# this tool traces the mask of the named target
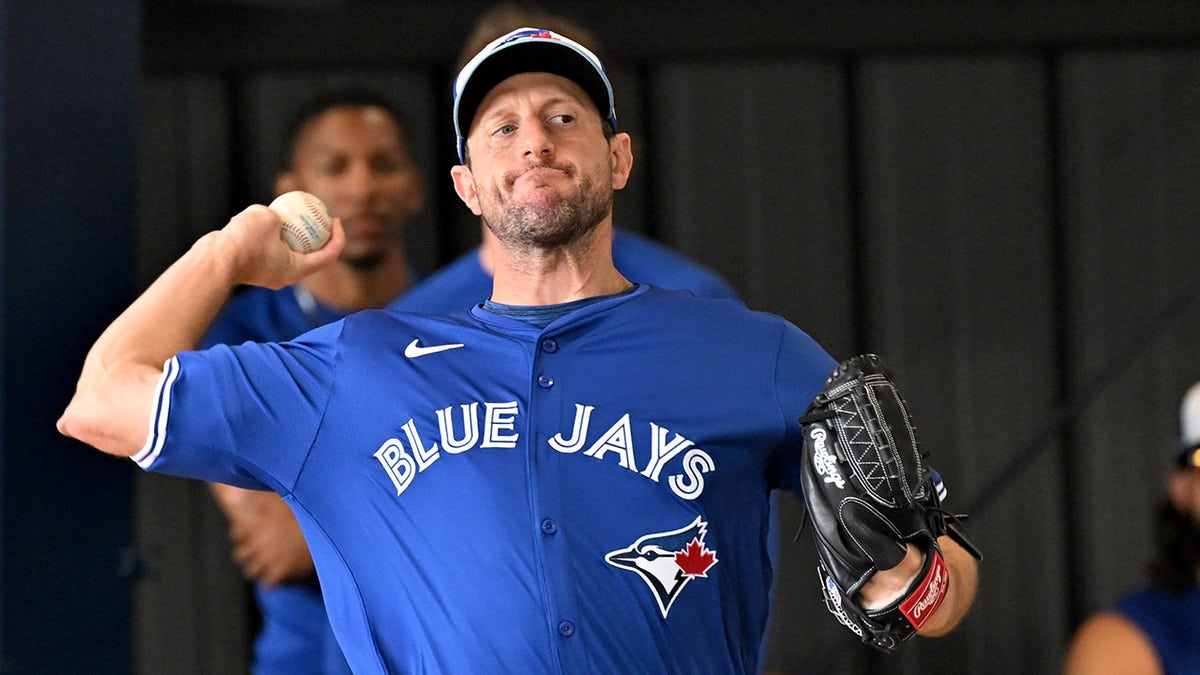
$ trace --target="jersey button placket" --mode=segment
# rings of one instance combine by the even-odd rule
[[[547,539],[547,544],[552,547],[548,542],[559,533],[559,524],[555,518],[549,517],[543,517],[539,524],[540,531]],[[576,634],[577,628],[574,621],[567,619],[560,619],[557,623],[556,629],[561,638],[571,638]],[[538,348],[544,357],[555,354],[560,350],[560,345],[555,338],[545,338],[540,341]],[[556,385],[555,377],[544,370],[536,378],[538,386],[548,392]],[[539,367],[544,368],[547,364],[545,358],[539,358]],[[572,611],[567,609],[568,614]]]
[[[555,354],[559,349],[559,343],[553,338],[546,338],[541,341],[540,346],[541,351],[546,354]],[[555,383],[554,377],[546,373],[541,373],[538,377],[537,381],[539,386],[544,389],[549,389],[553,387]]]

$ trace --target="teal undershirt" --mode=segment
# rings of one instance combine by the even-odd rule
[[[492,313],[517,319],[533,325],[539,328],[544,328],[557,319],[585,306],[611,298],[627,294],[632,292],[637,288],[635,284],[628,289],[616,294],[591,297],[560,304],[540,306],[527,306],[509,305],[493,302],[489,299],[483,303],[483,309]]]

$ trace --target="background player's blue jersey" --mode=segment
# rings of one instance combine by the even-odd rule
[[[688,290],[701,297],[734,299],[738,297],[733,288],[716,273],[657,242],[632,232],[618,228],[614,230],[613,247],[613,263],[625,278],[636,283],[644,283],[668,289]],[[406,311],[438,314],[466,308],[488,299],[492,290],[492,278],[480,264],[477,249],[472,249],[431,275],[423,282],[394,301],[389,307]]]
[[[740,304],[641,287],[572,312],[542,329],[477,308],[443,318],[380,310],[362,312],[281,345],[247,345],[184,353],[169,362],[159,390],[152,434],[136,461],[155,471],[278,490],[298,515],[318,567],[335,631],[355,672],[756,672],[772,570],[767,559],[768,495],[773,487],[798,490],[801,432],[796,420],[836,363],[802,331],[776,316],[750,311]]]
[[[1195,586],[1182,593],[1174,593],[1162,587],[1152,586],[1127,594],[1116,602],[1112,610],[1133,622],[1151,642],[1165,675],[1178,675],[1200,673],[1200,640],[1197,640],[1196,629],[1200,622],[1200,587]]]
[[[313,328],[342,318],[347,314],[317,302],[305,291],[294,286],[277,290],[255,287],[246,287],[239,289],[222,310],[202,340],[202,347],[206,348],[218,344],[238,344],[245,341],[269,342],[289,340]]]

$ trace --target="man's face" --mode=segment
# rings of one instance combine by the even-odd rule
[[[456,167],[454,177],[460,196],[496,235],[501,242],[549,249],[576,241],[611,214],[613,191],[624,186],[631,160],[628,151],[628,135],[620,134],[611,141],[605,138],[602,120],[592,101],[580,87],[568,79],[547,73],[522,73],[509,78],[494,87],[482,101],[467,138],[469,167]]]
[[[368,269],[381,263],[401,246],[405,223],[420,209],[423,190],[419,174],[413,164],[403,132],[385,111],[374,107],[340,107],[329,110],[309,123],[298,139],[291,170],[282,175],[277,183],[277,190],[299,189],[310,192],[323,200],[333,215],[341,218],[348,239],[340,261],[355,267]]]

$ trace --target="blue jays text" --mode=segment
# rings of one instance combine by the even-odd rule
[[[428,445],[418,432],[414,418],[402,424],[405,439],[393,437],[385,441],[374,454],[389,476],[399,496],[410,486],[417,475],[430,468],[444,453],[457,454],[476,448],[515,448],[519,438],[516,428],[519,413],[517,402],[474,402],[461,405],[457,417],[452,405],[436,411],[439,431],[439,441]],[[640,468],[634,451],[634,438],[628,412],[592,441],[591,422],[595,407],[576,403],[573,429],[566,438],[561,431],[548,440],[548,446],[561,453],[574,454],[587,446],[584,456],[600,460],[612,452],[619,460],[620,466],[656,482],[661,482],[661,473],[666,464],[682,453],[680,472],[666,476],[670,489],[681,498],[691,500],[700,496],[704,488],[704,475],[717,469],[711,456],[688,439],[654,423],[650,422],[649,455],[644,466]],[[480,426],[480,406],[482,406],[482,432]]]

